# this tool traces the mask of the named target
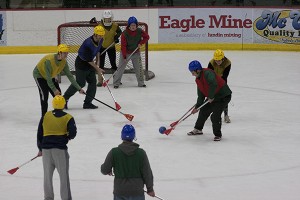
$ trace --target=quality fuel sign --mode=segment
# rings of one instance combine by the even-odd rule
[[[260,36],[270,41],[272,41],[289,44],[293,44],[300,45],[300,10],[283,10],[279,11],[263,10],[260,17],[255,20],[253,26],[254,31]]]

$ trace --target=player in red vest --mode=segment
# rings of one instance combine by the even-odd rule
[[[195,107],[192,111],[193,115],[194,114],[199,111],[196,109],[201,106],[204,102],[206,97],[206,99],[209,103],[202,107],[199,112],[197,120],[194,127],[194,130],[186,134],[190,136],[197,135],[201,135],[203,134],[202,130],[207,119],[210,116],[212,123],[213,133],[215,136],[213,141],[220,141],[222,137],[221,126],[222,124],[221,115],[224,109],[228,104],[230,102],[232,93],[225,81],[212,70],[207,68],[203,69],[199,61],[195,60],[189,63],[189,70],[196,79],[198,98]]]
[[[147,32],[138,27],[138,23],[137,19],[133,16],[128,19],[128,25],[121,35],[121,52],[119,62],[119,66],[113,79],[114,88],[117,89],[121,84],[121,80],[126,66],[128,61],[131,60],[136,76],[137,81],[138,83],[138,87],[147,87],[144,83],[144,70],[142,64],[141,58],[140,49],[149,39],[150,38]]]

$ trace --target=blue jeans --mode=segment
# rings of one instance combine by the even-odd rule
[[[140,196],[129,196],[131,197],[120,196],[114,195],[114,199],[112,200],[145,200],[145,196],[144,195]]]

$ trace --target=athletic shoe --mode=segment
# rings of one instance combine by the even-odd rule
[[[115,89],[118,89],[120,87],[118,86],[114,86]]]
[[[147,87],[144,83],[143,85],[137,87],[142,87],[146,88]]]
[[[194,129],[194,130],[187,133],[188,136],[200,135],[204,135],[203,134],[202,130]]]
[[[98,82],[97,85],[97,87],[102,87],[102,83],[100,82]]]
[[[231,121],[228,115],[225,115],[224,118],[224,122],[227,123],[231,123]]]
[[[83,109],[96,109],[99,107],[94,105],[95,104],[89,103],[84,103],[83,105]]]
[[[214,137],[214,141],[220,141],[222,137],[216,136]]]

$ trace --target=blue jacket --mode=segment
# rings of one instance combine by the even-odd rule
[[[83,42],[78,51],[78,56],[84,61],[88,62],[92,62],[95,57],[100,50],[103,42],[103,40],[102,38],[98,44],[99,45],[95,45],[94,41],[93,40],[93,36],[92,36],[88,38]]]
[[[73,117],[68,121],[66,129],[67,129],[68,133],[65,135],[54,135],[44,136],[44,132],[43,127],[44,115],[40,120],[37,133],[37,145],[39,150],[46,149],[58,148],[59,149],[67,149],[67,144],[70,139],[74,139],[75,138],[77,133],[77,129],[74,118]],[[61,110],[54,110],[48,112],[52,112],[55,117],[61,117],[67,114],[67,113]]]

